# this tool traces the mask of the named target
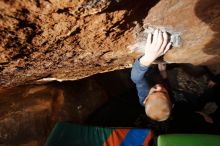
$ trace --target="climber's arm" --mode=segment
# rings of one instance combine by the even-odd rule
[[[149,69],[149,67],[153,62],[155,60],[162,55],[164,55],[169,49],[171,45],[171,43],[168,43],[168,36],[166,32],[162,32],[159,30],[155,30],[154,34],[153,35],[153,40],[152,38],[152,34],[149,33],[148,36],[146,45],[145,50],[145,54],[141,58],[136,60],[132,68],[131,74],[131,78],[132,80],[136,85],[137,90],[138,92],[139,100],[142,106],[144,100],[148,94],[149,90],[149,85],[144,77],[144,75]]]

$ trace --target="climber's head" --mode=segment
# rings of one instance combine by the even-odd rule
[[[157,84],[151,88],[148,95],[145,100],[144,102],[145,110],[146,115],[153,120],[160,121],[164,121],[168,119],[170,115],[172,107],[171,101],[167,90],[164,86],[160,84]]]

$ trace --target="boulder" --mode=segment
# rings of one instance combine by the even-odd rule
[[[61,81],[66,80],[75,80],[87,77],[97,73],[107,72],[126,68],[130,68],[135,58],[141,54],[135,53],[131,53],[128,46],[135,44],[141,37],[143,30],[149,26],[160,27],[164,27],[180,33],[182,43],[180,47],[171,49],[165,56],[164,60],[169,63],[191,63],[197,65],[207,65],[215,69],[220,72],[219,64],[220,60],[219,56],[220,52],[219,47],[220,43],[219,38],[220,6],[220,2],[216,1],[200,0],[188,0],[184,1],[172,0],[155,0],[151,1],[147,0],[141,0],[137,1],[129,0],[76,0],[72,1],[66,0],[62,1],[52,0],[32,0],[28,1],[24,0],[15,1],[11,0],[5,1],[1,0],[0,6],[0,88],[6,88],[39,81],[57,80]]]

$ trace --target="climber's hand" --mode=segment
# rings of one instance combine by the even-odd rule
[[[163,79],[167,79],[167,73],[166,68],[166,64],[160,63],[158,65],[159,72],[160,70],[160,75],[161,75]]]
[[[214,81],[210,80],[208,82],[208,88],[213,88],[216,84]]]
[[[213,119],[208,115],[202,112],[195,112],[199,114],[204,118],[205,122],[212,124],[214,123]]]
[[[150,32],[148,35],[147,42],[145,48],[145,55],[141,57],[140,62],[141,64],[145,66],[149,66],[154,60],[163,55],[168,51],[171,45],[171,43],[168,43],[168,36],[166,32],[163,32],[157,29],[158,30],[155,30],[153,35],[153,39],[152,40],[152,35]]]
[[[159,63],[158,66],[159,71],[161,72],[166,71],[166,64],[164,63]]]

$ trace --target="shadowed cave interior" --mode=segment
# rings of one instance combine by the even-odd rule
[[[144,108],[140,106],[137,95],[135,86],[130,79],[130,69],[125,69],[96,75],[83,79],[75,81],[57,82],[52,82],[44,84],[21,86],[1,92],[0,111],[0,144],[17,145],[25,144],[30,145],[43,145],[45,142],[48,135],[56,123],[62,121],[81,124],[90,125],[109,127],[145,127],[154,129],[157,133],[167,133],[196,132],[196,129],[190,129],[190,124],[185,121],[176,126],[166,127],[171,123],[168,121],[160,123],[151,121],[150,119],[145,116]],[[184,89],[192,93],[202,94],[202,93],[207,87],[207,75],[201,67],[195,67],[189,64],[175,65],[175,64],[168,67],[168,77],[171,83],[171,86]],[[186,128],[185,131],[180,126]]]

